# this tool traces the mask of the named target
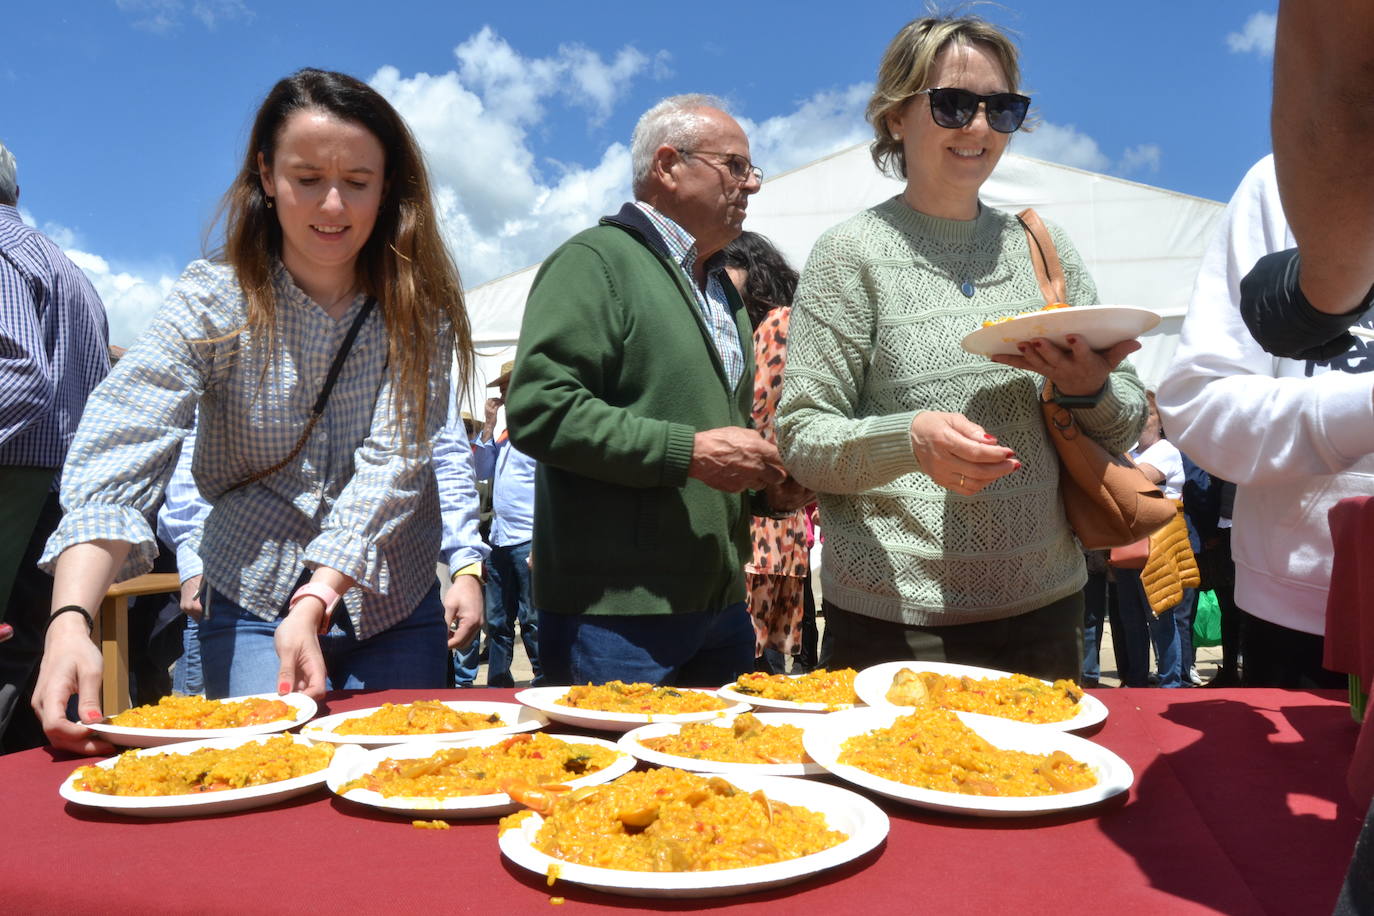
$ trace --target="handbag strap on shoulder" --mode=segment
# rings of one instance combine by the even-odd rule
[[[1053,241],[1045,225],[1033,208],[1027,208],[1016,215],[1027,235],[1031,258],[1042,294],[1048,304],[1068,302],[1063,270]]]
[[[228,488],[226,492],[233,491],[271,476],[285,467],[299,455],[324,411],[330,395],[362,326],[376,305],[376,298],[370,296],[365,302],[349,328],[334,358],[321,391],[312,407],[311,414],[296,443],[287,455],[271,466],[257,471]]]

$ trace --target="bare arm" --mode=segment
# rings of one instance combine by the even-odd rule
[[[1137,466],[1146,477],[1153,483],[1157,485],[1163,485],[1166,479],[1165,475],[1157,468],[1154,465],[1146,463],[1139,463]]]
[[[107,752],[110,745],[93,739],[89,730],[66,719],[67,700],[75,693],[78,697],[78,716],[83,723],[101,718],[99,703],[104,661],[81,614],[65,613],[52,620],[48,628],[39,675],[31,702],[51,743],[56,747],[87,754]],[[82,607],[97,621],[101,602],[129,550],[129,543],[113,541],[94,541],[75,544],[57,558],[53,588],[53,610],[70,605]]]
[[[1272,134],[1280,196],[1302,256],[1300,287],[1315,309],[1330,314],[1348,313],[1360,305],[1374,285],[1374,183],[1369,180],[1374,171],[1374,18],[1364,0],[1282,0],[1279,7],[1275,57]]]

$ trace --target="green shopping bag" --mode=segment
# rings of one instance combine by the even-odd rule
[[[1219,603],[1214,590],[1199,591],[1193,622],[1193,645],[1199,647],[1211,647],[1221,644],[1221,613]]]

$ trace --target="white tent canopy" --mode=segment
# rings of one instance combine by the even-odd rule
[[[1067,230],[1096,282],[1102,303],[1144,305],[1164,315],[1164,322],[1142,340],[1144,347],[1131,360],[1150,386],[1156,385],[1171,359],[1202,254],[1224,207],[1221,203],[1009,153],[981,190],[984,203],[1013,212],[1030,207]],[[799,269],[820,233],[855,213],[900,192],[902,184],[879,174],[864,143],[770,179],[751,201],[746,227],[769,237]],[[526,299],[538,264],[469,290],[467,301],[478,351],[479,388],[498,374],[501,363],[512,358]],[[474,390],[478,405],[485,395]]]

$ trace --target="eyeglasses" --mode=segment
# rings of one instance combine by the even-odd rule
[[[684,156],[697,156],[706,155],[722,157],[723,162],[732,178],[741,183],[748,183],[751,177],[762,184],[763,176],[762,170],[756,167],[746,158],[738,154],[704,150],[693,150],[677,148],[677,152]]]
[[[993,130],[1004,133],[1011,133],[1021,127],[1027,115],[1031,99],[1026,96],[1009,92],[981,95],[962,88],[931,88],[918,91],[929,96],[932,118],[938,126],[948,129],[960,129],[971,123],[980,105],[985,103],[987,123]]]

